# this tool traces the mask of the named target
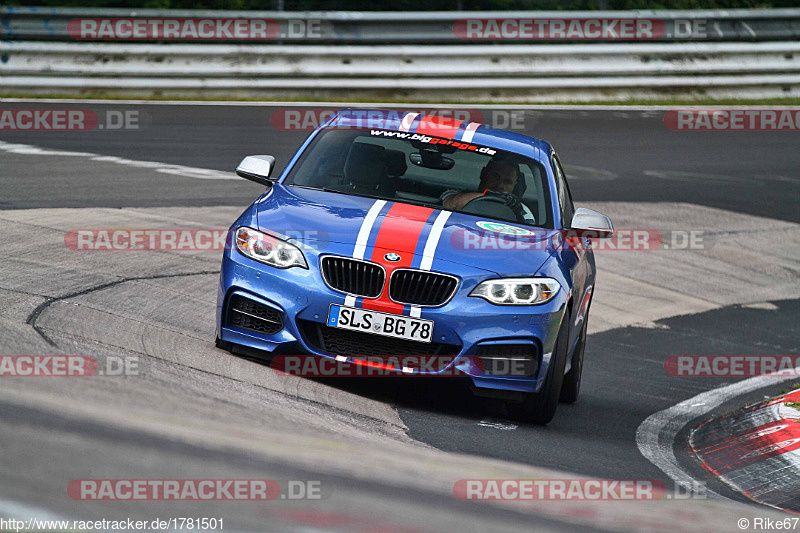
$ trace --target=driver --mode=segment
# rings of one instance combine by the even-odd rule
[[[461,210],[471,201],[478,197],[490,195],[502,197],[515,212],[521,208],[522,217],[527,222],[535,223],[535,219],[530,209],[517,198],[512,192],[516,186],[519,172],[518,165],[509,158],[495,157],[481,170],[478,192],[466,192],[455,190],[447,190],[441,195],[440,199],[444,208],[454,210]]]

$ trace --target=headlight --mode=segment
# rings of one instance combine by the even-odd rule
[[[551,278],[505,278],[485,281],[481,283],[471,292],[469,296],[481,297],[493,304],[500,305],[533,305],[545,303],[553,298],[560,288],[559,282]]]
[[[274,237],[247,227],[241,227],[236,230],[236,247],[241,253],[250,258],[277,268],[285,269],[294,266],[308,268],[306,261],[300,249],[289,243]]]

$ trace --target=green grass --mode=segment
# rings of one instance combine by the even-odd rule
[[[800,402],[789,402],[784,404],[789,407],[797,410],[800,411]]]
[[[507,102],[486,100],[458,101],[443,99],[364,98],[359,97],[341,98],[322,98],[302,97],[272,98],[196,95],[143,95],[99,92],[83,92],[78,95],[71,93],[53,93],[35,94],[16,92],[0,92],[0,98],[58,99],[62,98],[77,99],[164,101],[170,100],[183,101],[230,101],[253,102],[313,102],[321,105],[350,102],[404,104],[413,105],[417,104],[462,106],[473,105],[507,105],[511,107],[530,105],[603,105],[616,106],[621,105],[638,106],[661,105],[702,106],[760,106],[771,105],[800,106],[800,97],[762,99],[758,100],[736,99],[715,100],[711,99],[644,99],[582,102],[578,101],[559,102],[551,101]]]
[[[792,386],[791,390],[789,389],[783,389],[781,390],[781,394],[787,394],[792,391],[800,389],[800,383],[793,383]]]

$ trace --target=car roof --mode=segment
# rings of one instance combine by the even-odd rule
[[[414,111],[377,109],[343,109],[332,116],[319,129],[353,128],[378,129],[424,134],[513,152],[543,162],[548,159],[551,148],[550,144],[542,140],[516,132],[492,127],[482,123]]]

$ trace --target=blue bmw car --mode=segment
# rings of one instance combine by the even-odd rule
[[[232,225],[222,262],[217,307],[217,345],[236,353],[307,354],[354,364],[373,356],[447,357],[448,365],[396,368],[403,374],[457,374],[468,380],[475,395],[504,399],[511,417],[546,425],[553,417],[559,402],[576,402],[579,393],[588,319],[596,272],[590,240],[609,236],[614,232],[609,218],[589,209],[575,209],[559,158],[551,145],[541,140],[477,123],[409,112],[349,109],[336,113],[309,136],[278,177],[272,177],[275,159],[265,155],[245,157],[236,173],[268,187]]]

